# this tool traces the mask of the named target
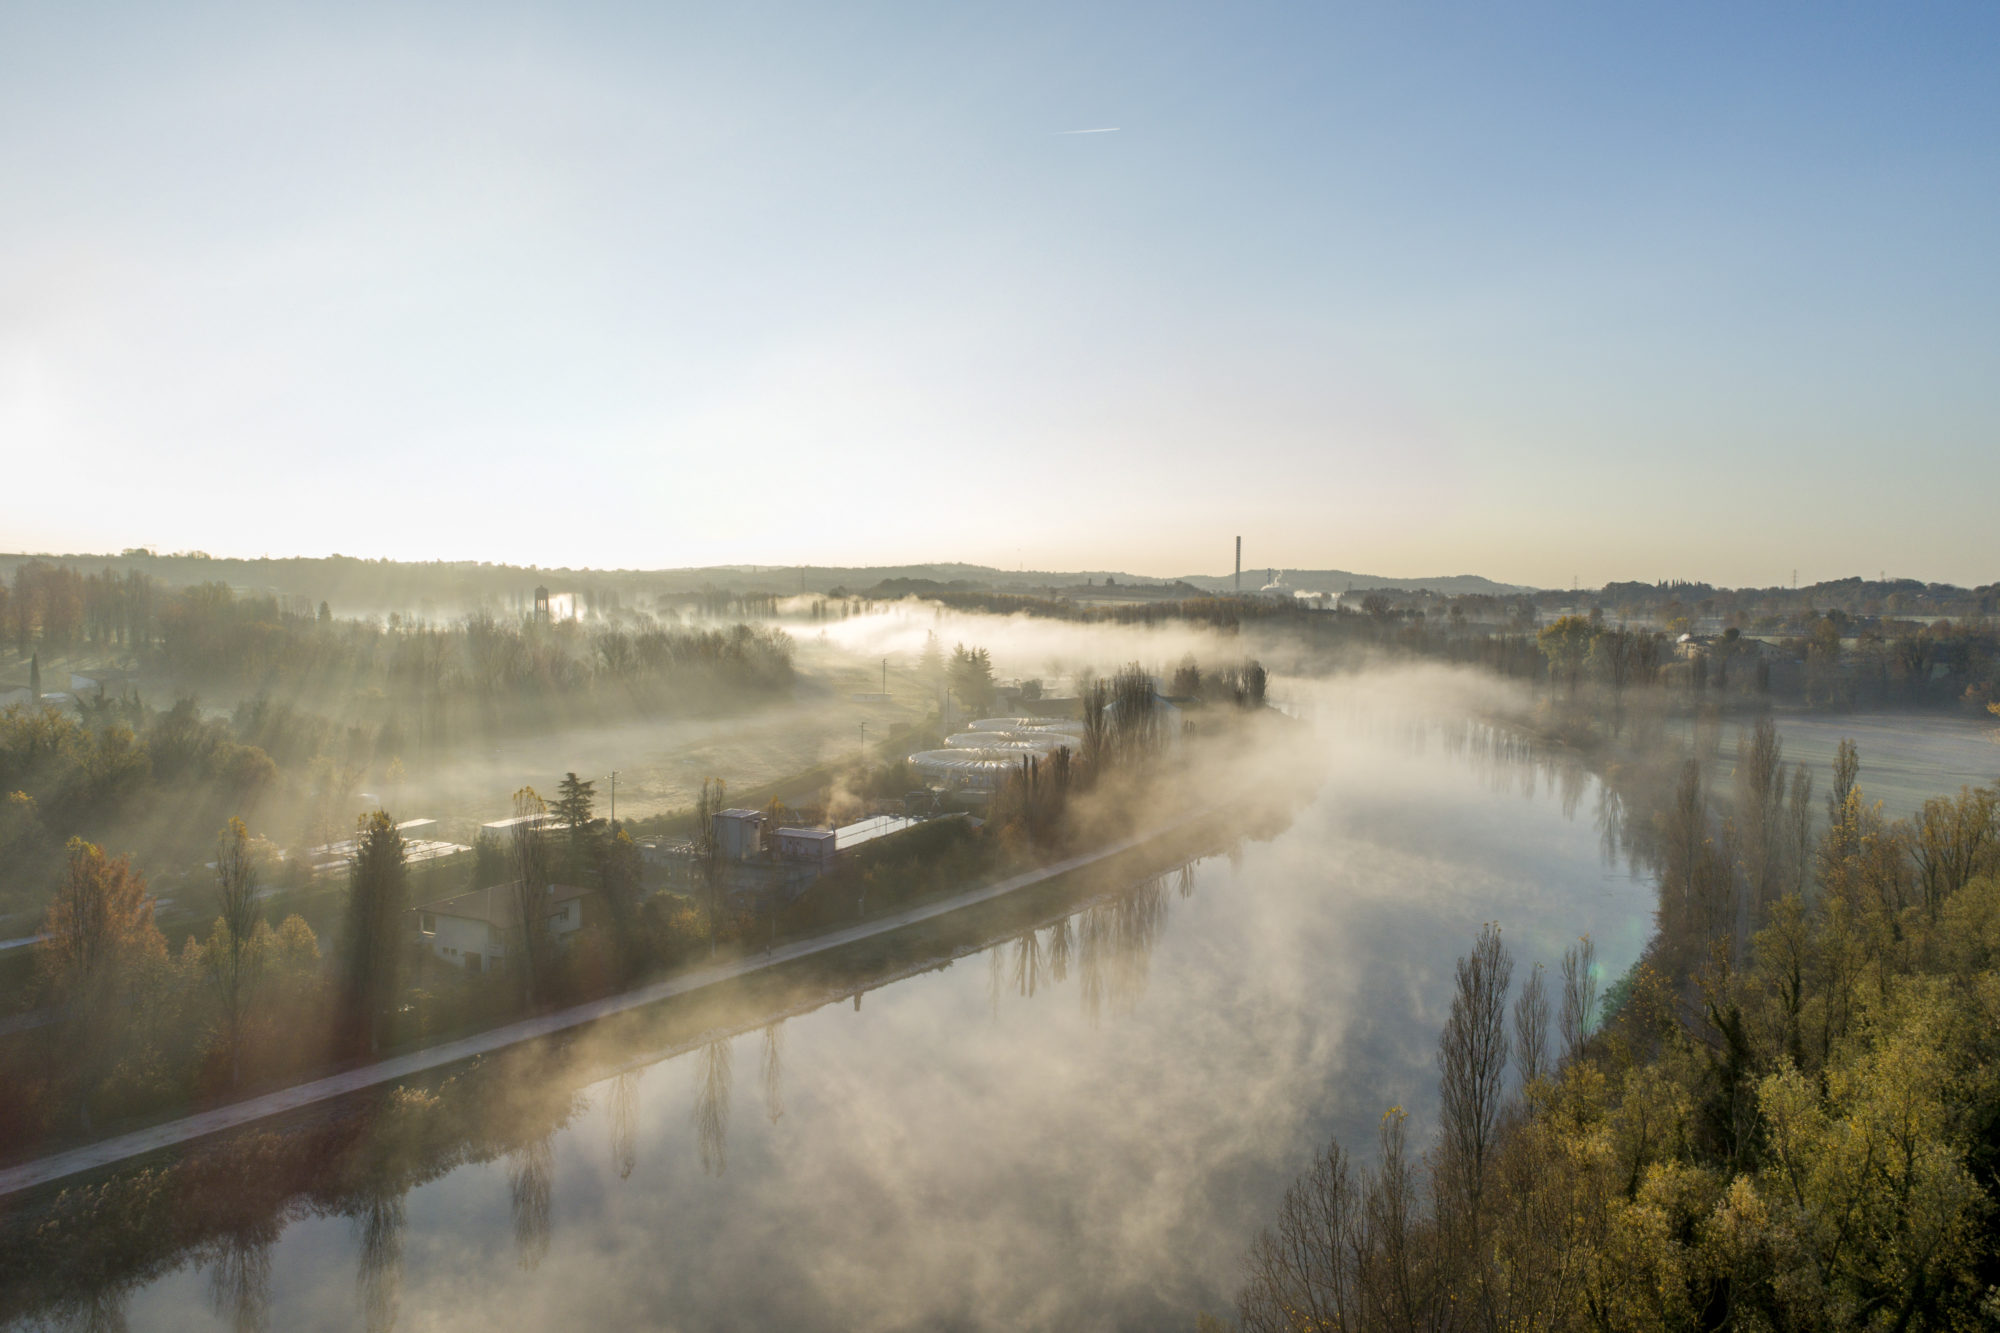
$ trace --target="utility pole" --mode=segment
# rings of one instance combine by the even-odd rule
[[[1235,559],[1234,592],[1240,595],[1241,587],[1241,567],[1242,539],[1239,534],[1235,539]]]
[[[617,827],[616,814],[616,786],[618,774],[616,770],[612,770],[610,774],[610,823],[611,829],[615,833]]]
[[[886,670],[887,660],[886,657],[882,660],[882,688],[881,692],[886,696],[888,693],[886,686]]]

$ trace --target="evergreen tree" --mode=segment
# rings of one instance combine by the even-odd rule
[[[990,654],[986,649],[977,647],[968,650],[962,643],[955,647],[948,672],[951,689],[976,715],[990,712],[995,696],[994,678]]]
[[[574,771],[565,774],[558,787],[558,798],[549,808],[556,823],[574,835],[589,828],[593,821],[594,797],[594,781],[581,780]]]
[[[345,1016],[354,1039],[372,1054],[379,1050],[384,1020],[399,989],[403,918],[407,905],[407,870],[404,844],[390,814],[380,810],[362,817],[358,823],[346,918]]]

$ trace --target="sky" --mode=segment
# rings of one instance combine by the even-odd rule
[[[0,3],[0,549],[358,555],[603,567],[941,562],[1224,573],[1240,533],[1247,564],[1416,576],[1467,573],[1551,586],[1679,577],[1756,586],[1864,573],[1981,584],[2000,578],[1993,521],[2000,395],[2000,5],[1808,5],[430,5],[49,5]]]

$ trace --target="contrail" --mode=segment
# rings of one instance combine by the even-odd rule
[[[1099,134],[1104,133],[1119,132],[1122,127],[1103,127],[1058,131],[1054,133],[1062,135]]]

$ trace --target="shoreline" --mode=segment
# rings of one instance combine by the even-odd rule
[[[1193,813],[1044,866],[822,935],[778,946],[769,951],[694,969],[626,991],[305,1082],[0,1169],[0,1199],[423,1074],[430,1073],[719,984],[910,927],[1038,885],[1145,846],[1180,831],[1202,817]]]

